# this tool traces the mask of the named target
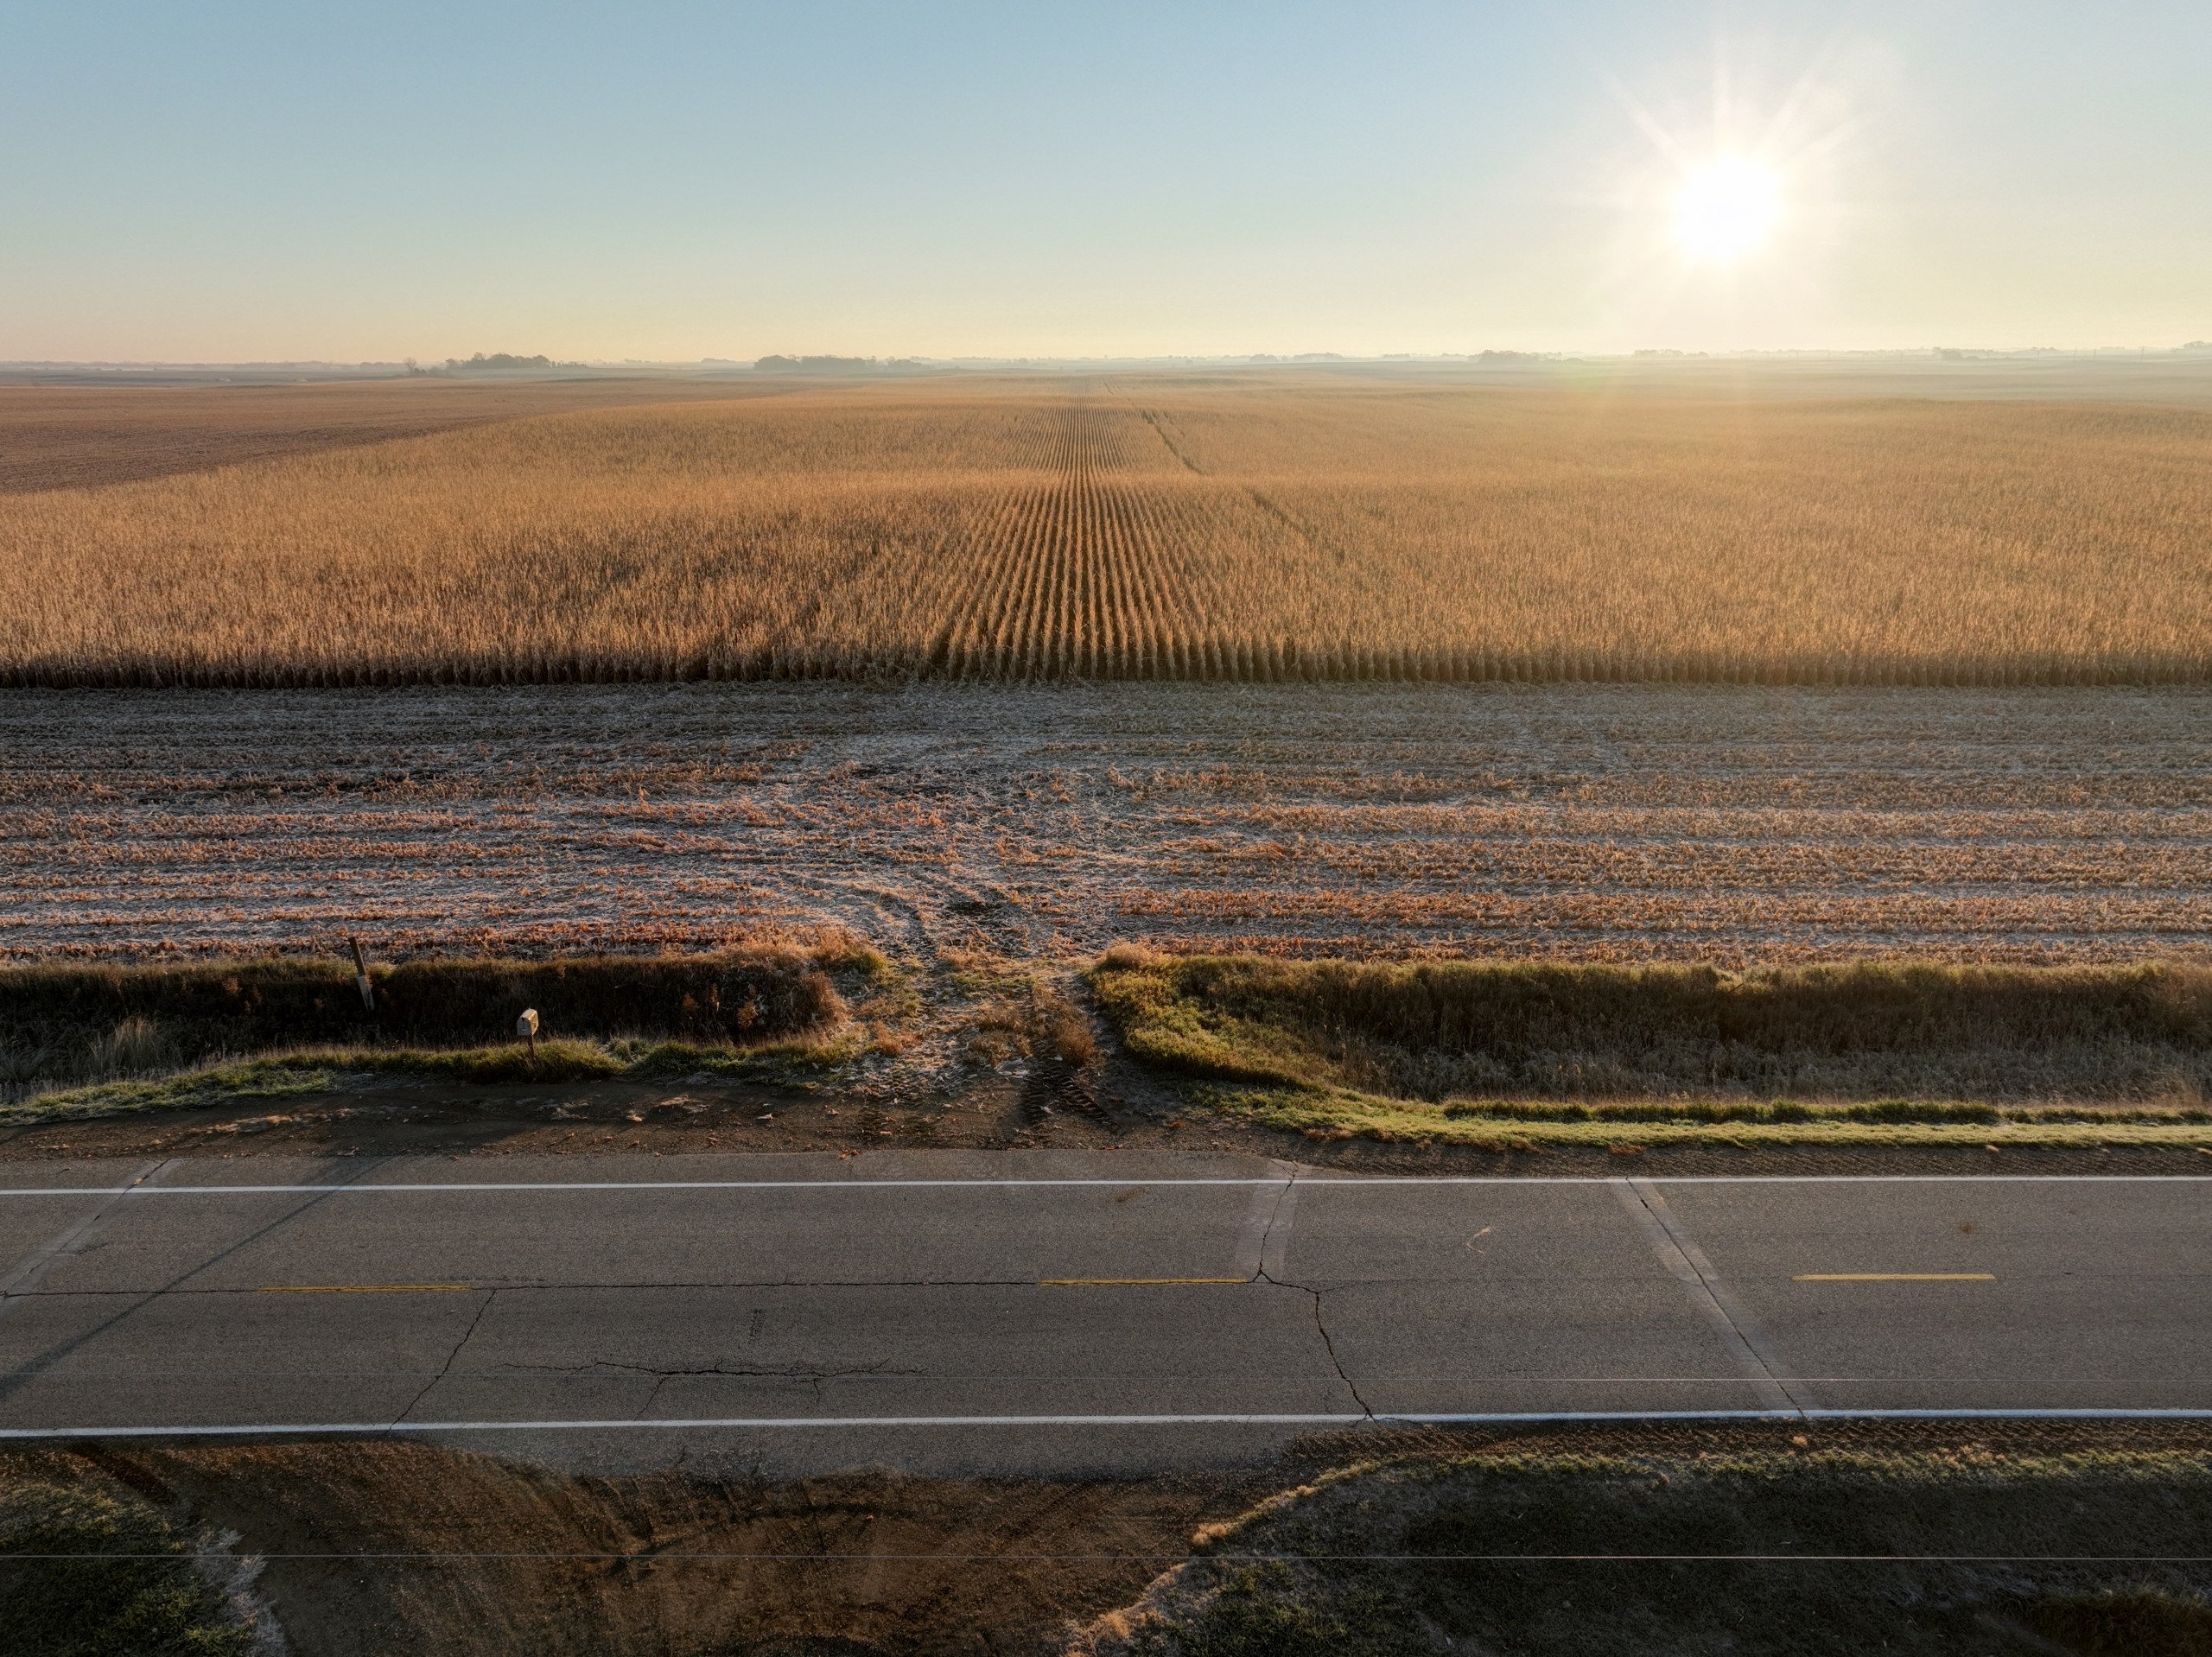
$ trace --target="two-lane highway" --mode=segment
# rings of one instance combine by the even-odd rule
[[[10,1166],[0,1180],[0,1439],[399,1432],[601,1470],[706,1460],[787,1472],[874,1462],[963,1473],[1154,1467],[1265,1449],[1299,1434],[1380,1420],[1781,1412],[2212,1412],[2212,1180],[2177,1178],[1622,1179],[1357,1178],[1243,1159],[922,1152],[881,1156],[224,1161]]]

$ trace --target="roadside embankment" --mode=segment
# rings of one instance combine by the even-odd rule
[[[1069,1647],[1084,1657],[1405,1657],[1451,1651],[1737,1653],[1745,1657],[1979,1653],[2177,1657],[2212,1648],[2212,1460],[2189,1451],[2008,1452],[1982,1444],[1890,1452],[1812,1447],[1802,1436],[1770,1450],[1409,1456],[1328,1475],[1263,1503],[1237,1521],[1200,1530],[1195,1558],[1160,1578],[1138,1603],[1093,1622]]]
[[[1727,973],[1709,967],[1492,962],[1374,962],[1214,956],[1170,957],[1127,947],[1108,952],[1089,975],[1096,1003],[1136,1061],[1201,1082],[1196,1099],[1243,1119],[1319,1138],[1357,1135],[1429,1143],[1656,1146],[1688,1139],[1734,1144],[2212,1144],[2212,970],[2180,963],[2063,968],[1862,963]]]
[[[1142,1480],[948,1480],[872,1470],[785,1482],[695,1476],[680,1471],[591,1479],[420,1444],[397,1441],[58,1452],[0,1458],[0,1549],[109,1555],[91,1562],[0,1559],[10,1618],[61,1622],[96,1608],[89,1587],[177,1578],[175,1565],[124,1559],[139,1533],[218,1537],[296,1657],[379,1657],[396,1651],[593,1657],[677,1654],[835,1654],[838,1657],[1044,1652],[1186,1554],[1193,1529],[1246,1508],[1273,1486],[1251,1468]],[[105,1529],[3,1528],[10,1513],[121,1514],[136,1530]],[[246,1647],[211,1637],[206,1645],[161,1647],[249,1657]],[[227,1634],[242,1618],[212,1616],[195,1601],[188,1609]],[[149,1651],[127,1644],[69,1647],[92,1654]]]
[[[75,1611],[91,1589],[184,1589],[194,1619],[226,1635],[253,1616],[302,1657],[391,1652],[581,1654],[1069,1653],[1155,1657],[1354,1657],[1457,1650],[1779,1654],[1984,1652],[1997,1657],[2178,1657],[2206,1648],[2212,1463],[2202,1423],[1641,1424],[1495,1436],[1359,1432],[1302,1444],[1280,1463],[1138,1479],[957,1480],[868,1470],[784,1482],[668,1472],[588,1478],[409,1441],[73,1450],[0,1457],[0,1567],[16,1626]]]
[[[1230,1150],[1421,1172],[1420,1156],[1510,1163],[1521,1171],[1947,1171],[2013,1150],[2055,1172],[2116,1157],[2165,1172],[2204,1172],[2212,1140],[2212,968],[2171,962],[2060,968],[1855,963],[1750,971],[1535,962],[1371,962],[1159,955],[1124,945],[1082,974],[1054,961],[960,955],[893,962],[849,936],[693,956],[420,962],[371,968],[376,1012],[364,1008],[348,962],[271,960],[176,967],[21,966],[0,971],[0,1146],[8,1133],[129,1117],[176,1128],[67,1133],[52,1148],[124,1155],[259,1127],[227,1118],[278,1108],[264,1144],[338,1149],[385,1144],[395,1112],[410,1123],[411,1147],[533,1142],[601,1116],[696,1150],[1065,1144]],[[524,1006],[542,1015],[534,1046],[513,1034]]]
[[[828,951],[768,945],[707,955],[542,960],[429,959],[369,966],[365,997],[352,962],[282,958],[130,967],[67,963],[0,966],[0,1101],[119,1082],[110,1105],[168,1102],[177,1085],[158,1080],[185,1073],[185,1094],[242,1096],[300,1091],[299,1071],[385,1070],[471,1081],[575,1081],[700,1065],[703,1056],[814,1036],[836,1025],[846,1011],[830,970],[872,971],[879,958],[842,945]],[[534,1009],[549,1038],[533,1058],[514,1043],[517,1018]]]

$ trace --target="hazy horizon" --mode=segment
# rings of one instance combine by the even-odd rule
[[[424,363],[497,350],[603,364],[749,361],[773,352],[1003,360],[1480,352],[2172,349],[2212,333],[2212,112],[2199,84],[2212,52],[2212,8],[2156,3],[2115,13],[2058,3],[1651,5],[1593,0],[1548,7],[1131,4],[1106,11],[1002,5],[655,6],[613,17],[574,7],[392,5],[369,18],[307,16],[273,5],[70,7],[35,0],[1,20],[0,361],[90,364]]]
[[[1662,347],[1610,351],[1519,350],[1391,352],[1363,354],[1325,351],[1261,351],[1217,353],[1160,352],[1084,356],[1039,353],[1002,356],[927,357],[911,352],[868,358],[843,352],[771,352],[753,360],[716,357],[556,359],[529,366],[477,365],[466,359],[341,359],[330,356],[234,359],[0,358],[0,370],[177,371],[321,369],[441,377],[457,372],[558,374],[563,371],[753,371],[794,361],[810,370],[834,371],[830,364],[865,371],[1080,367],[1088,365],[1172,368],[1179,366],[1371,366],[1399,363],[1510,367],[1652,362],[1906,361],[1928,359],[2031,364],[2038,360],[2212,359],[2212,341],[2193,340],[2176,344],[2069,347],[1930,345],[1872,347],[1793,346],[1709,351]]]

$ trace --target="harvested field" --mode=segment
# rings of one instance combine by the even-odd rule
[[[2212,411],[2144,406],[1520,389],[1352,377],[1147,375],[1075,382],[942,380],[550,416],[126,483],[0,496],[0,683],[236,686],[913,676],[992,679],[1582,681],[1945,684],[2204,682],[2212,664]]]
[[[787,389],[789,382],[688,383],[666,379],[489,382],[439,378],[294,384],[35,386],[0,384],[0,496],[60,489],[83,489],[348,448],[545,414],[639,403],[735,398]]]
[[[356,930],[382,955],[714,949],[766,929],[841,924],[906,955],[1087,955],[1123,938],[1220,952],[1702,961],[1722,966],[1872,956],[2033,962],[2212,956],[2212,693],[2190,688],[1940,690],[1700,687],[862,687],[817,684],[274,692],[19,691],[0,698],[0,954],[106,957],[271,949],[337,955]]]

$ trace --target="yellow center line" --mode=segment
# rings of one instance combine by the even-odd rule
[[[442,1292],[470,1292],[471,1286],[465,1284],[404,1284],[397,1285],[289,1286],[264,1286],[257,1291],[262,1293],[285,1294]]]
[[[1801,1282],[1989,1282],[1996,1280],[1994,1273],[1821,1273],[1796,1275],[1792,1280]]]
[[[1041,1279],[1039,1286],[1173,1286],[1243,1285],[1250,1282],[1247,1278],[1152,1278]]]

